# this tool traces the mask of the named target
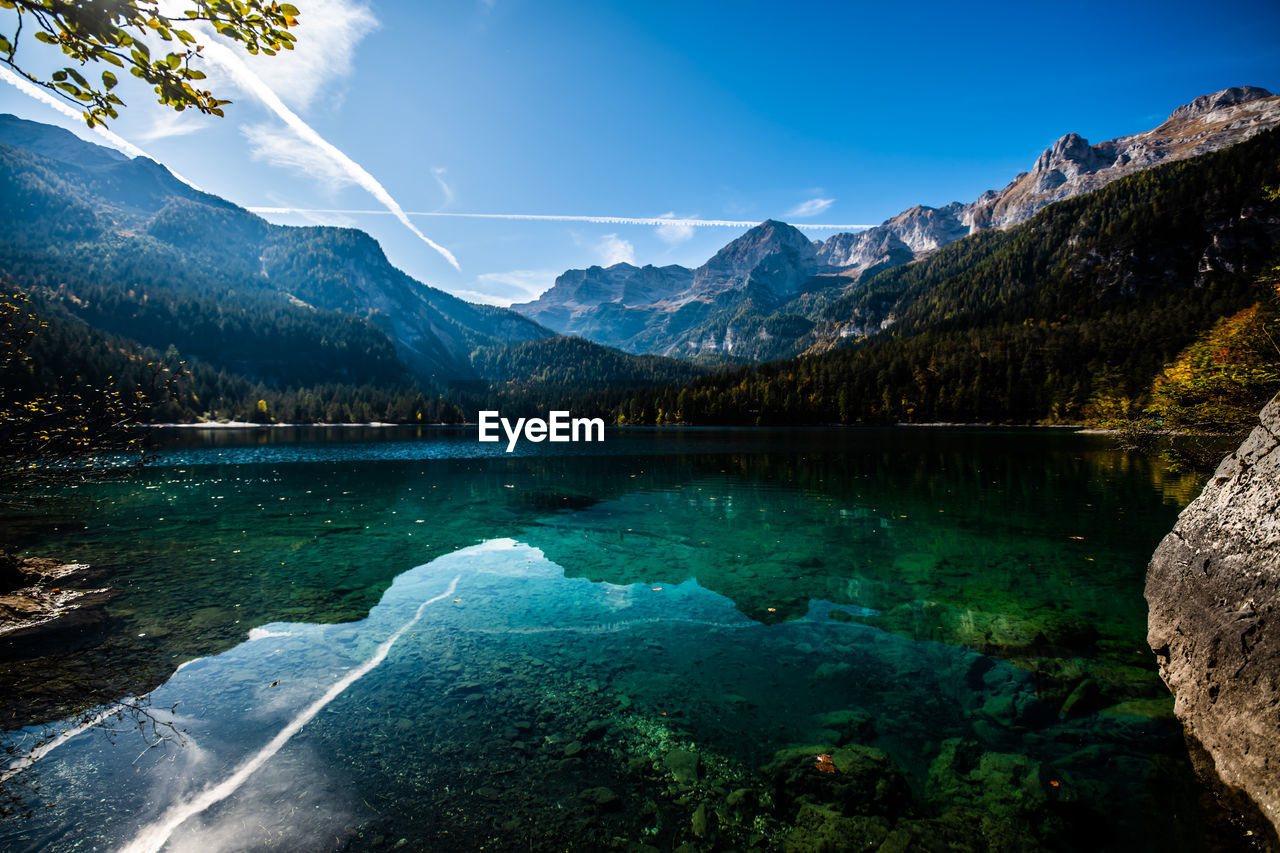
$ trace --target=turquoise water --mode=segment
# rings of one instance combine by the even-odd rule
[[[1206,827],[1169,701],[1145,644],[1144,564],[1195,486],[1094,437],[1042,431],[924,430],[612,431],[605,445],[523,445],[510,457],[466,430],[165,433],[157,459],[131,479],[66,489],[47,518],[10,516],[10,537],[29,552],[92,564],[78,585],[112,589],[30,641],[0,644],[0,703],[10,764],[0,848],[18,850],[675,850],[1037,850],[1205,850],[1222,844]]]

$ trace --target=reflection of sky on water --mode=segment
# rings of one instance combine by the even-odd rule
[[[672,586],[617,585],[569,577],[537,549],[505,538],[458,551],[399,575],[363,621],[339,625],[272,624],[226,652],[186,664],[148,698],[153,709],[174,708],[172,719],[183,735],[150,748],[139,732],[94,730],[67,742],[30,769],[46,804],[26,826],[12,826],[7,844],[69,835],[82,844],[158,851],[172,832],[172,850],[234,850],[250,845],[255,833],[289,833],[294,847],[348,834],[364,792],[352,784],[347,765],[369,742],[396,736],[405,723],[386,725],[369,718],[371,703],[384,708],[388,695],[410,726],[428,725],[427,705],[451,694],[461,677],[441,668],[441,653],[465,637],[466,653],[481,672],[526,653],[632,699],[638,707],[687,709],[695,736],[714,751],[753,741],[741,758],[759,765],[776,748],[818,737],[815,717],[854,706],[880,717],[878,743],[909,767],[921,768],[915,740],[971,734],[969,717],[994,695],[1024,704],[1035,702],[1028,675],[962,649],[912,640],[830,618],[831,605],[816,601],[807,618],[771,627],[747,619],[730,601],[689,581]],[[439,758],[406,754],[406,770]],[[464,689],[482,693],[500,685],[467,682]],[[427,693],[416,679],[425,675],[437,687]],[[347,745],[345,758],[331,752],[334,741]]]

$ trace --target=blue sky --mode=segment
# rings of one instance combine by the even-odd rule
[[[297,56],[247,63],[257,82],[227,66],[211,67],[211,81],[235,101],[224,120],[165,111],[140,87],[123,92],[129,107],[111,129],[199,186],[248,207],[385,212],[267,214],[276,223],[354,225],[377,236],[393,263],[425,282],[469,298],[501,302],[530,298],[567,268],[617,261],[697,265],[745,228],[419,216],[415,212],[555,215],[750,221],[781,217],[796,224],[875,224],[913,204],[940,205],[1001,187],[1063,133],[1075,130],[1093,142],[1152,128],[1178,106],[1202,94],[1242,83],[1280,90],[1280,3],[1051,4],[837,3],[557,2],[553,0],[454,0],[436,3],[345,0],[294,0],[301,12]],[[98,142],[83,126],[10,86],[0,86],[0,110],[69,127]],[[385,210],[390,197],[423,236],[452,255],[458,267]],[[39,69],[42,45],[21,47]]]

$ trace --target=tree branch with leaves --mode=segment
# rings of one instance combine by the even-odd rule
[[[257,0],[193,0],[193,7],[174,17],[162,12],[158,0],[0,0],[0,9],[14,10],[17,19],[12,33],[0,33],[0,62],[27,80],[82,108],[88,126],[105,126],[125,104],[113,91],[120,81],[113,70],[89,70],[99,62],[125,71],[153,86],[160,102],[180,112],[191,107],[205,114],[223,116],[222,106],[231,103],[199,85],[207,76],[198,66],[204,46],[197,37],[209,29],[240,44],[251,55],[272,55],[294,47],[298,10],[290,4]],[[25,69],[19,51],[28,33],[33,41],[56,47],[72,62],[44,77]],[[164,44],[164,56],[153,55],[149,42]]]

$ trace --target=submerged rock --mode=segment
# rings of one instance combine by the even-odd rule
[[[702,802],[694,812],[691,819],[691,827],[694,835],[701,839],[710,841],[717,835],[719,823],[717,813],[707,804]]]
[[[104,589],[82,590],[68,589],[63,585],[70,576],[81,572],[89,567],[81,564],[67,564],[44,558],[15,556],[0,551],[0,635],[10,634],[40,626],[87,604],[101,604],[109,591]]]
[[[1161,674],[1175,697],[1174,712],[1182,722],[1197,770],[1218,789],[1257,832],[1268,833],[1280,848],[1280,612],[1280,402],[1279,396],[1262,409],[1259,426],[1220,466],[1199,497],[1183,511],[1174,529],[1159,545],[1147,570],[1146,597],[1150,605],[1148,641],[1159,659]]]
[[[845,815],[872,815],[892,817],[911,812],[913,805],[911,792],[901,771],[882,750],[851,744],[828,752],[829,747],[819,745],[786,749],[778,752],[762,772],[772,782],[774,801],[786,809],[798,809],[806,803],[834,809]]]
[[[671,773],[677,783],[681,785],[693,785],[698,781],[699,775],[700,758],[697,752],[687,749],[673,749],[667,753],[664,759],[665,766]]]
[[[870,850],[877,850],[890,834],[890,823],[883,818],[857,815],[850,816],[833,809],[807,804],[800,807],[792,828],[788,830],[783,838],[782,850],[786,853],[811,853],[816,850],[828,853],[859,853]]]
[[[614,809],[622,807],[620,797],[612,789],[602,786],[585,789],[578,796],[583,801],[605,809]]]

